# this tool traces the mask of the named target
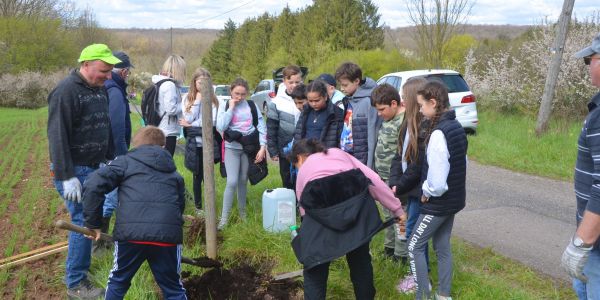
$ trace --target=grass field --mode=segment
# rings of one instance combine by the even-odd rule
[[[66,240],[66,233],[53,229],[52,224],[55,219],[69,219],[49,177],[45,119],[48,112],[44,109],[31,111],[0,108],[0,213],[0,227],[4,238],[0,240],[0,253],[6,257],[54,243]],[[475,247],[459,239],[453,239],[454,271],[452,295],[455,299],[573,299],[574,295],[567,283],[554,280],[536,273],[532,269],[496,254],[490,250]],[[244,223],[238,220],[235,206],[230,225],[222,233],[223,241],[219,246],[219,257],[231,264],[242,258],[256,262],[272,261],[274,267],[273,272],[284,272],[300,269],[289,245],[289,233],[269,234],[262,229],[261,208],[262,193],[265,189],[278,187],[280,183],[275,165],[270,165],[270,176],[258,185],[250,187],[248,193],[248,220]],[[65,292],[62,280],[64,273],[64,254],[55,256],[0,272],[0,299],[44,299],[65,298]],[[411,295],[401,295],[394,290],[398,280],[404,276],[407,269],[382,257],[382,235],[378,234],[371,244],[377,299],[413,299]],[[327,298],[336,299],[352,299],[353,294],[346,263],[342,258],[331,265]],[[160,299],[148,268],[145,264],[135,277],[127,299]],[[108,254],[93,259],[91,272],[93,281],[104,287],[112,264],[112,255]],[[204,245],[197,243],[185,246],[184,255],[190,257],[204,256]],[[482,125],[480,134],[471,138],[470,144],[473,157],[479,160],[475,139],[482,141],[490,131]],[[189,190],[191,190],[191,174],[183,168],[182,156],[177,155],[176,160],[178,168],[185,179]],[[224,180],[217,178],[217,211],[220,212]],[[201,274],[205,269],[183,265],[183,270]],[[436,260],[432,259],[432,280],[436,281]],[[187,214],[192,212],[193,204],[187,202]],[[481,123],[491,117],[483,114]],[[133,122],[138,127],[139,122],[136,118]]]
[[[548,133],[539,138],[535,134],[535,119],[517,115],[511,115],[489,112],[479,112],[480,124],[476,135],[469,136],[469,147],[468,151],[469,159],[473,159],[483,164],[493,165],[512,170],[557,179],[572,181],[577,151],[577,141],[583,120],[579,121],[570,121],[563,119],[553,119],[549,127]]]

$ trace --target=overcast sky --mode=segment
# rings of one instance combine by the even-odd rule
[[[311,4],[311,0],[284,1],[276,0],[213,0],[207,1],[175,0],[169,1],[159,0],[105,0],[99,1],[83,0],[77,2],[81,9],[89,4],[95,14],[100,26],[111,28],[167,28],[171,27],[180,28],[204,28],[221,29],[229,17],[239,26],[246,18],[260,15],[266,11],[272,14],[278,15],[287,3],[293,11]],[[563,0],[476,0],[468,21],[471,24],[514,24],[518,25],[539,24],[542,19],[557,20],[563,5]],[[405,12],[404,2],[397,0],[372,0],[379,8],[379,12],[382,16],[381,21],[392,28],[410,25]],[[573,14],[580,18],[587,17],[594,11],[600,11],[600,0],[576,0]]]

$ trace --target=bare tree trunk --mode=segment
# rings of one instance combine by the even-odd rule
[[[476,0],[404,0],[407,10],[410,22],[415,26],[414,40],[422,53],[422,57],[430,68],[434,67],[438,68],[442,67],[443,58],[445,54],[445,46],[449,39],[457,32],[460,27],[466,20]]]
[[[207,249],[207,256],[212,259],[217,259],[217,241],[215,189],[214,168],[214,147],[212,111],[213,88],[211,79],[207,77],[201,77],[201,90],[202,130],[203,162],[204,190],[205,210],[206,241]]]
[[[557,35],[554,47],[554,54],[547,75],[541,102],[535,131],[537,136],[542,135],[547,129],[549,120],[552,110],[552,101],[554,96],[556,84],[560,70],[565,42],[575,0],[564,0],[557,30]]]

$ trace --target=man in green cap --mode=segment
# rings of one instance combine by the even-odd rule
[[[112,158],[112,146],[111,131],[108,108],[108,95],[103,85],[106,80],[111,79],[111,72],[114,65],[121,62],[105,44],[93,44],[83,49],[79,58],[80,68],[74,70],[64,79],[57,86],[48,96],[48,126],[47,131],[52,172],[56,189],[62,198],[70,214],[72,223],[83,227],[83,209],[81,201],[82,185],[87,176],[98,168],[100,164]],[[71,232],[68,240],[69,244],[66,264],[65,281],[69,299],[95,299],[103,296],[105,290],[93,286],[87,277],[91,258],[91,241],[83,235]]]

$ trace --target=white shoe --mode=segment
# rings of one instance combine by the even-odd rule
[[[453,299],[449,296],[441,296],[436,293],[435,292],[433,299],[436,300],[451,300]]]

